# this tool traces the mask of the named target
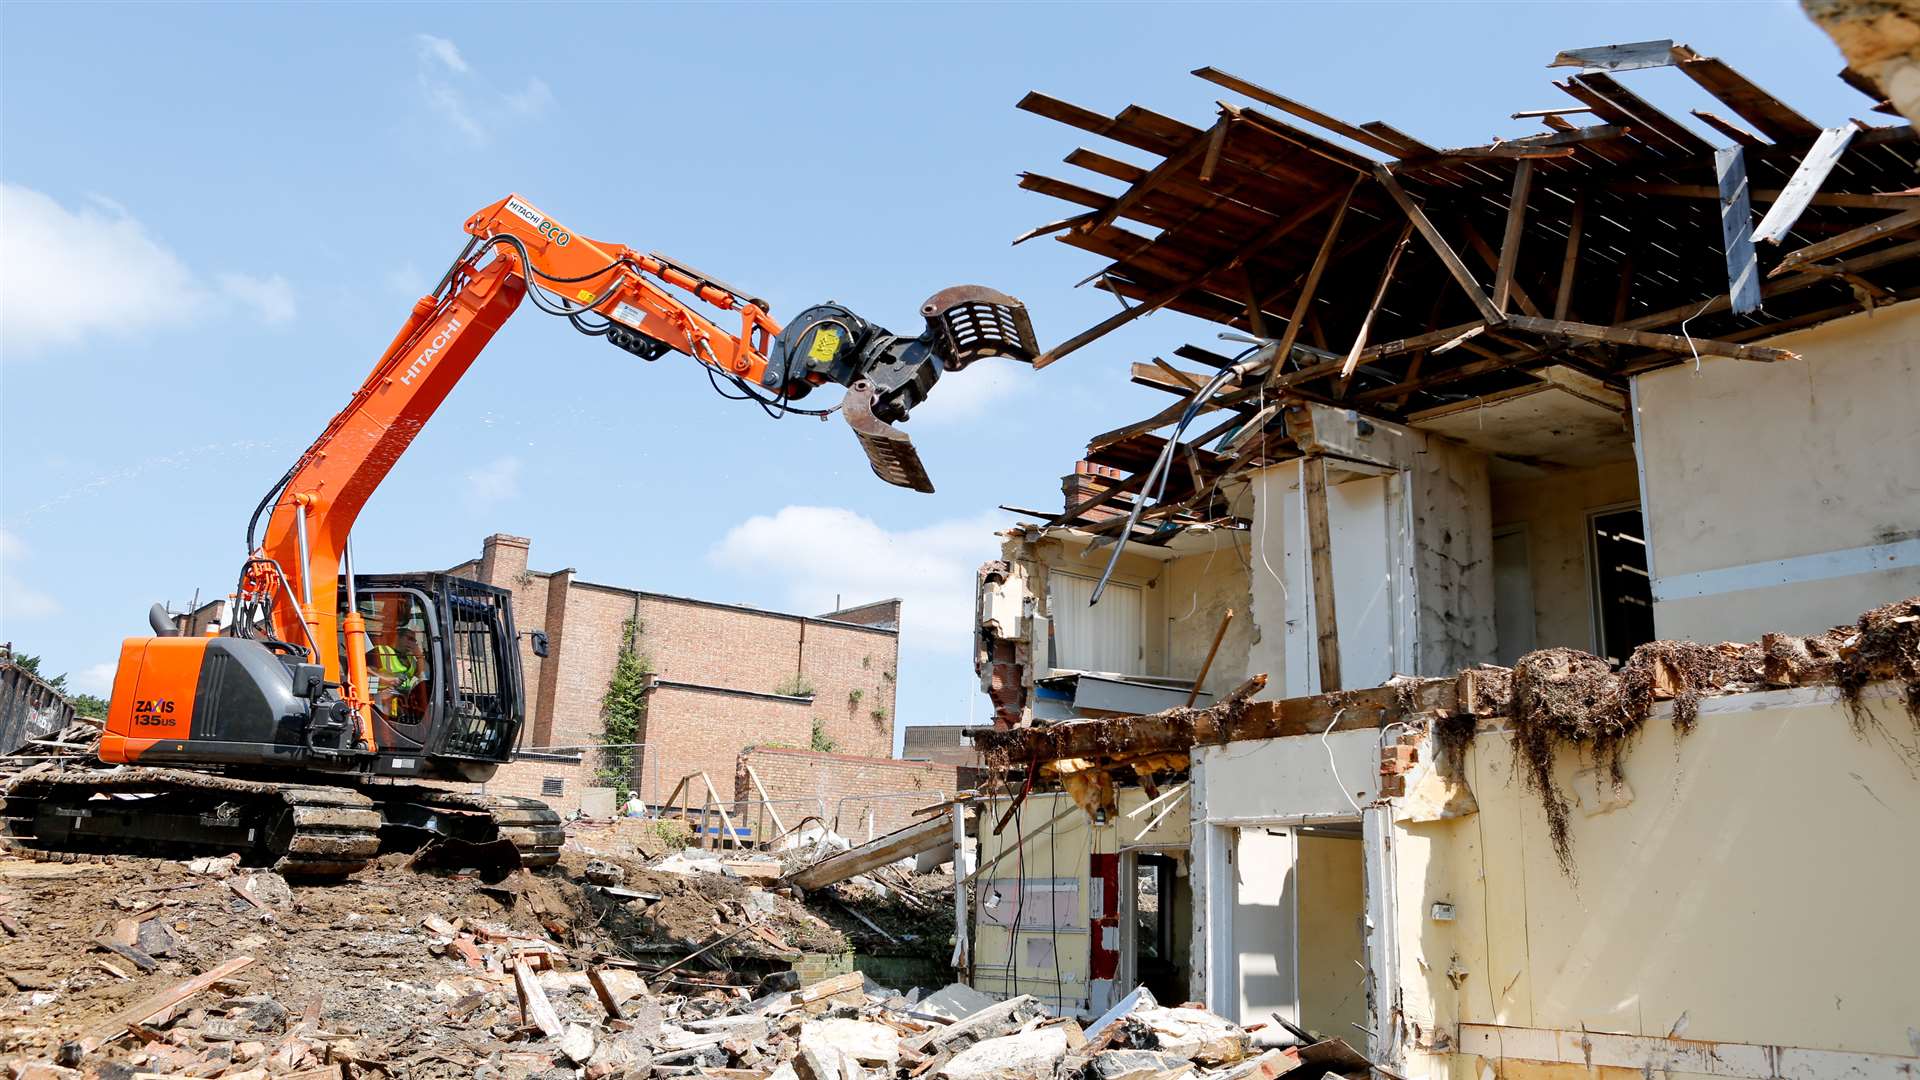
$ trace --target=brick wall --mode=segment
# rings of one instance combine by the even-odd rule
[[[580,809],[583,792],[587,787],[602,786],[596,776],[597,763],[591,755],[584,755],[578,764],[554,761],[518,760],[502,765],[493,778],[483,786],[488,794],[524,796],[541,799],[563,817]],[[545,794],[543,782],[550,778],[557,778],[563,783],[560,795]]]
[[[526,748],[587,746],[601,741],[600,705],[616,662],[626,619],[638,617],[641,628],[638,644],[660,681],[682,685],[650,694],[647,737],[667,787],[688,771],[708,770],[724,793],[740,748],[770,741],[810,747],[815,719],[841,753],[889,756],[893,740],[900,604],[897,599],[859,605],[821,617],[808,617],[582,582],[569,569],[549,573],[529,570],[529,539],[498,534],[485,539],[482,556],[450,570],[511,591],[527,698]],[[797,675],[815,691],[810,702],[768,701],[765,697]],[[554,773],[549,762],[513,767],[511,783],[520,788]],[[530,631],[548,634],[549,657],[532,655]],[[580,770],[589,780],[599,758],[590,749]],[[651,799],[654,768],[646,766],[642,790]]]
[[[839,832],[856,842],[866,840],[866,814],[872,809],[876,836],[914,823],[913,810],[937,801],[938,792],[950,797],[964,785],[958,766],[757,746],[740,757],[735,783],[736,801],[744,806],[757,798],[745,769],[750,765],[774,800],[821,799],[830,825],[836,813],[842,813]],[[812,811],[777,803],[789,825],[795,824],[799,815]],[[895,792],[917,793],[908,797],[870,800],[858,797]]]
[[[664,800],[682,776],[705,771],[722,800],[732,796],[737,758],[746,747],[759,743],[778,742],[805,747],[811,735],[811,704],[805,699],[727,691],[660,681],[648,693],[648,709],[641,740],[647,744],[640,763],[640,787],[649,802]],[[681,799],[681,805],[699,806],[706,795],[702,786]]]

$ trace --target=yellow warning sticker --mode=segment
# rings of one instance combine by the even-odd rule
[[[839,351],[841,344],[841,336],[838,330],[831,328],[820,328],[815,331],[812,343],[808,351],[808,358],[818,364],[831,363]]]

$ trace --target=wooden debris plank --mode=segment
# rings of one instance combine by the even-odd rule
[[[1236,115],[1249,124],[1251,130],[1315,156],[1363,175],[1369,172],[1375,160],[1337,145],[1251,107],[1237,110]]]
[[[1588,340],[1661,349],[1683,353],[1697,352],[1704,355],[1715,355],[1760,362],[1772,362],[1800,359],[1799,354],[1784,349],[1632,330],[1616,326],[1606,326],[1517,316],[1509,319],[1509,325],[1516,329]]]
[[[1699,109],[1691,109],[1691,114],[1741,146],[1753,148],[1765,147],[1769,144],[1751,132],[1712,112]]]
[[[1552,318],[1565,319],[1568,314],[1577,273],[1577,263],[1583,236],[1585,216],[1589,200],[1589,193],[1584,187],[1575,194],[1573,207],[1570,214],[1567,236],[1555,299]]]
[[[1096,214],[1114,203],[1113,197],[1045,174],[1028,171],[1020,174],[1017,180],[1019,188],[1092,209]],[[1203,213],[1205,209],[1178,202],[1166,193],[1158,193],[1132,206],[1128,216],[1134,220],[1159,229],[1170,230],[1189,225],[1197,214]],[[1078,231],[1091,232],[1114,227],[1112,222],[1097,225],[1089,219]],[[1139,237],[1142,246],[1151,243],[1151,238]],[[1116,229],[1120,236],[1137,235]]]
[[[1767,276],[1771,278],[1799,269],[1812,262],[1838,255],[1879,239],[1892,236],[1920,225],[1920,206],[1878,221],[1802,247],[1786,254]]]
[[[1584,127],[1574,127],[1546,134],[1500,141],[1482,146],[1437,150],[1434,154],[1404,159],[1399,163],[1405,168],[1429,168],[1436,164],[1479,159],[1564,159],[1573,157],[1578,147],[1623,138],[1632,131],[1630,125],[1600,124]]]
[[[1514,286],[1514,276],[1524,235],[1527,205],[1530,196],[1534,165],[1531,160],[1523,159],[1516,163],[1515,174],[1494,281],[1492,303],[1502,312],[1506,312]]]
[[[1302,284],[1286,326],[1267,371],[1266,382],[1271,385],[1291,354],[1332,254],[1335,244],[1360,182],[1357,178],[1340,203],[1324,234],[1322,242]]]
[[[1769,138],[1781,142],[1813,140],[1821,134],[1820,127],[1754,84],[1744,76],[1719,59],[1701,56],[1685,45],[1672,47],[1671,53],[1680,71]]]
[[[1638,133],[1645,130],[1669,143],[1682,156],[1699,156],[1711,153],[1713,147],[1697,134],[1605,73],[1591,72],[1573,76],[1570,81],[1596,93],[1631,117],[1626,123]]]
[[[1482,290],[1459,257],[1420,208],[1385,167],[1375,168],[1375,177],[1412,221],[1461,288],[1478,309],[1485,320],[1492,324],[1499,324],[1504,317]]]
[[[816,889],[877,868],[901,858],[934,848],[946,842],[949,823],[943,817],[920,822],[828,858],[789,876],[788,880],[801,889]]]
[[[1673,325],[1698,314],[1710,314],[1728,309],[1728,297],[1723,294],[1706,303],[1689,303],[1622,322],[1620,326],[1630,329],[1643,329]],[[1864,272],[1920,256],[1920,240],[1906,243],[1839,262],[1825,265],[1828,271]],[[1815,285],[1825,284],[1830,281],[1829,273],[1818,273],[1809,270],[1763,283],[1761,290],[1764,299],[1787,294]]]
[[[1755,243],[1778,243],[1786,235],[1817,193],[1859,129],[1853,122],[1822,132],[1803,158],[1790,179],[1752,234]]]
[[[1409,221],[1392,247],[1373,299],[1366,311],[1353,343],[1338,375],[1344,381],[1350,379],[1362,355],[1373,322],[1392,282],[1395,270],[1407,246],[1415,225]]]
[[[1839,71],[1839,77],[1844,83],[1865,95],[1875,103],[1872,107],[1874,111],[1896,116],[1901,115],[1897,107],[1893,106],[1885,93],[1871,80],[1850,66]]]
[[[1316,693],[1329,693],[1341,689],[1341,673],[1335,599],[1333,589],[1331,541],[1327,501],[1325,457],[1315,454],[1302,461],[1302,476],[1311,570],[1311,600],[1314,612],[1317,669],[1319,680]]]
[[[1297,228],[1316,217],[1341,197],[1338,193],[1314,201],[1298,212],[1251,239],[1227,260],[1165,290],[1151,300],[1116,314],[1060,344],[1035,359],[1032,366],[1036,369],[1045,367],[1124,324],[1160,308],[1202,283],[1214,274],[1238,268],[1248,257],[1278,241]]]
[[[513,976],[524,1019],[539,1029],[546,1037],[556,1039],[565,1033],[565,1028],[533,969],[523,957],[513,963]]]
[[[863,989],[864,985],[864,975],[859,972],[850,972],[821,980],[792,993],[792,1002],[797,1005],[802,1005],[831,998],[847,992]],[[944,827],[949,823],[942,818],[939,823]]]
[[[1230,117],[1223,115],[1216,122],[1213,129],[1197,134],[1181,149],[1165,158],[1098,215],[1091,224],[1096,227],[1111,224],[1135,206],[1158,186],[1213,148],[1217,151],[1217,139],[1232,121]]]
[[[83,1038],[82,1044],[89,1052],[126,1033],[131,1025],[145,1025],[158,1015],[250,966],[256,958],[243,954],[230,959],[204,973],[178,983],[119,1012],[112,1019],[93,1029]]]
[[[1267,105],[1317,125],[1329,131],[1376,150],[1398,156],[1401,150],[1395,144],[1375,133],[1352,125],[1241,78],[1209,66],[1193,70],[1192,74]]]
[[[1901,210],[1920,205],[1920,195],[1901,192],[1889,193],[1859,193],[1819,192],[1806,201],[1805,205],[1865,209]],[[1608,183],[1605,187],[1612,192],[1698,199],[1716,199],[1720,196],[1717,187],[1710,185],[1625,181]],[[1751,202],[1758,204],[1773,204],[1789,193],[1784,189],[1755,188],[1749,191]]]

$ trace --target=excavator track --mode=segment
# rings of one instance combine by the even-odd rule
[[[161,857],[186,853],[236,854],[293,878],[339,878],[361,870],[383,851],[409,851],[437,843],[458,853],[454,860],[468,866],[546,866],[556,863],[565,834],[559,815],[538,800],[405,785],[356,786],[270,783],[179,769],[128,767],[107,769],[81,767],[19,776],[8,786],[0,803],[0,836],[22,847],[56,851],[112,852]]]
[[[493,853],[496,863],[509,847],[520,866],[539,867],[556,864],[565,838],[564,823],[556,812],[538,799],[394,784],[363,788],[380,802],[389,848],[410,850],[435,840],[466,849],[480,849],[477,854]],[[418,834],[409,841],[408,832]]]
[[[0,823],[9,839],[22,846],[54,850],[118,851],[140,856],[183,850],[212,853],[236,852],[290,877],[340,877],[365,867],[380,851],[382,817],[374,801],[354,787],[266,783],[186,770],[136,767],[112,769],[81,768],[19,776],[7,788]]]

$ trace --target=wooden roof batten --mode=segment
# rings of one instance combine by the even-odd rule
[[[1776,363],[1797,357],[1754,340],[1920,293],[1920,193],[1910,179],[1920,147],[1912,127],[1820,126],[1722,61],[1668,40],[1563,51],[1550,66],[1577,68],[1555,83],[1574,103],[1512,114],[1544,121],[1549,131],[1442,150],[1379,120],[1354,124],[1236,74],[1205,66],[1191,74],[1253,103],[1216,102],[1212,123],[1200,127],[1133,105],[1110,117],[1035,92],[1020,107],[1158,158],[1138,166],[1084,147],[1065,163],[1126,187],[1116,195],[1027,173],[1021,185],[1074,202],[1079,213],[1023,234],[1021,241],[1047,235],[1111,260],[1090,279],[1134,304],[1047,350],[1034,365],[1043,368],[1162,307],[1207,319],[1263,347],[1204,401],[1198,393],[1209,372],[1184,372],[1158,358],[1132,364],[1133,381],[1177,397],[1158,413],[1091,439],[1090,456],[1168,426],[1186,414],[1227,413],[1209,432],[1183,440],[1174,457],[1206,462],[1187,491],[1206,501],[1239,470],[1295,455],[1278,418],[1286,398],[1346,405],[1389,419],[1538,382],[1534,369],[1565,364],[1620,389],[1631,374],[1700,354]],[[1726,111],[1691,110],[1692,127],[1627,88],[1618,75],[1673,67]],[[1146,466],[1056,519],[1063,521],[1143,488]],[[1745,221],[1716,205],[1730,182],[1750,197]],[[1237,361],[1195,345],[1174,354],[1221,370]],[[1841,77],[1878,104],[1886,97],[1855,71]],[[1722,249],[1751,235],[1742,261]],[[1179,508],[1155,507],[1141,521],[1167,518]]]

